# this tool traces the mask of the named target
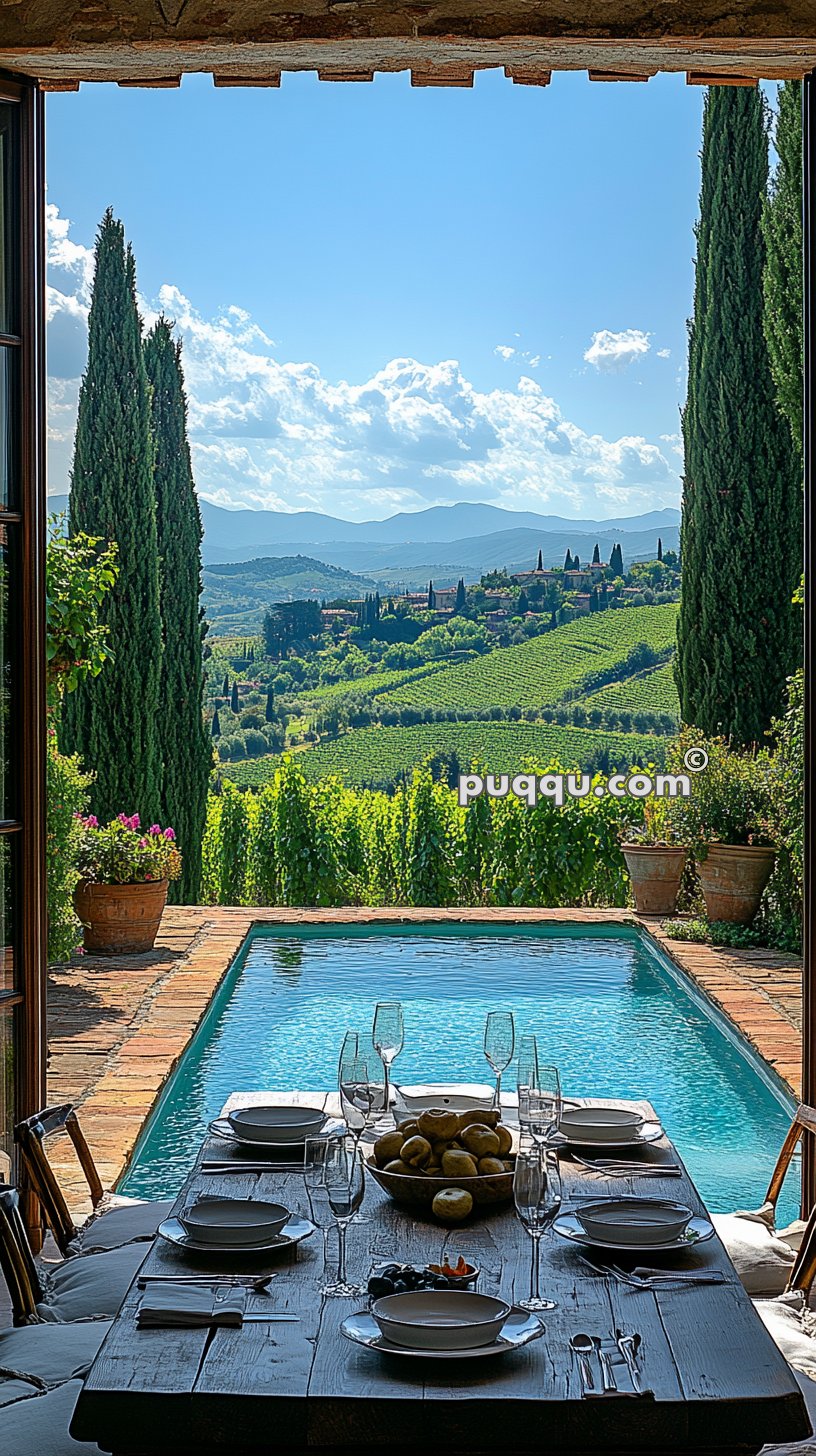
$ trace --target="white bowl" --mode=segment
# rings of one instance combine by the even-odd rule
[[[586,1142],[601,1143],[614,1143],[629,1142],[640,1132],[645,1120],[643,1114],[610,1107],[578,1107],[565,1109],[560,1116],[559,1129],[567,1138],[576,1137]]]
[[[415,1349],[464,1350],[490,1344],[496,1340],[511,1311],[511,1306],[504,1301],[493,1297],[463,1290],[431,1290],[400,1293],[381,1297],[372,1304],[371,1313],[383,1336],[392,1343]]]
[[[575,1209],[575,1215],[589,1237],[603,1243],[638,1248],[654,1244],[670,1243],[680,1238],[692,1217],[692,1210],[684,1205],[667,1200],[627,1198],[609,1198]]]
[[[258,1142],[282,1143],[287,1142],[302,1142],[320,1132],[326,1120],[326,1114],[319,1109],[285,1105],[269,1105],[239,1109],[227,1115],[231,1129],[238,1137]]]
[[[206,1197],[183,1209],[179,1215],[179,1220],[188,1236],[199,1242],[237,1246],[271,1240],[280,1233],[290,1217],[290,1211],[280,1204],[253,1199],[211,1198]]]
[[[494,1103],[493,1089],[483,1084],[435,1084],[404,1086],[394,1084],[394,1102],[396,1111],[417,1114],[425,1110],[446,1109],[459,1112],[475,1109],[491,1109]]]

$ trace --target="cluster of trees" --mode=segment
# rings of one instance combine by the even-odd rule
[[[676,679],[684,721],[747,746],[761,740],[785,705],[787,682],[801,661],[802,616],[793,598],[802,572],[802,254],[801,250],[802,142],[799,115],[799,82],[781,87],[775,141],[779,164],[769,183],[769,143],[766,104],[759,88],[711,87],[705,101],[694,307],[689,339],[689,384],[682,424],[685,456],[681,537],[683,588],[678,628]]]
[[[108,210],[97,235],[87,366],[81,385],[67,524],[71,538],[81,533],[117,546],[118,577],[100,605],[100,621],[106,630],[109,658],[99,675],[86,677],[65,701],[60,728],[61,743],[93,772],[90,804],[101,821],[125,812],[174,826],[184,857],[184,876],[170,888],[177,900],[197,899],[211,749],[202,713],[204,620],[200,607],[202,526],[195,493],[187,435],[187,415],[180,347],[165,317],[144,338],[137,306],[134,258],[121,224]]]
[[[266,655],[273,658],[282,657],[292,648],[307,646],[321,635],[323,628],[320,602],[312,600],[297,601],[276,603],[265,613],[263,624],[263,641]]]
[[[318,736],[335,736],[346,731],[379,724],[385,727],[409,727],[426,723],[465,722],[541,722],[666,736],[677,732],[678,720],[667,713],[606,708],[565,701],[554,706],[530,707],[495,705],[484,707],[395,706],[371,696],[363,699],[337,699],[316,715],[314,726]]]

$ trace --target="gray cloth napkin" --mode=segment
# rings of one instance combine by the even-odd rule
[[[241,1327],[247,1300],[247,1288],[220,1286],[214,1281],[213,1287],[197,1288],[181,1284],[168,1284],[145,1291],[137,1315],[137,1327],[142,1328],[195,1328],[207,1326]]]

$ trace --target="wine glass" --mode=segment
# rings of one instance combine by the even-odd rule
[[[532,1091],[539,1090],[539,1067],[536,1035],[526,1034],[521,1037],[517,1065],[517,1086],[519,1127],[522,1134],[530,1135],[529,1097]]]
[[[382,1061],[385,1073],[383,1109],[386,1117],[390,1110],[390,1068],[404,1046],[404,1025],[403,1010],[400,1002],[379,1002],[375,1008],[372,1035],[373,1044]]]
[[[337,1140],[335,1136],[318,1136],[305,1139],[304,1148],[304,1181],[312,1220],[323,1234],[324,1260],[326,1255],[327,1230],[332,1225],[333,1217],[329,1204],[327,1190],[325,1184],[325,1169],[327,1150],[331,1143]]]
[[[517,1154],[514,1176],[514,1200],[518,1217],[532,1241],[530,1295],[528,1299],[517,1301],[521,1307],[534,1311],[550,1310],[556,1307],[556,1301],[542,1297],[540,1290],[540,1245],[542,1237],[553,1221],[561,1205],[561,1180],[556,1156],[537,1147]]]
[[[501,1079],[503,1071],[509,1066],[513,1056],[515,1041],[515,1026],[512,1011],[493,1011],[488,1014],[485,1025],[484,1042],[484,1054],[494,1072],[496,1079],[496,1086],[493,1106],[500,1109]]]
[[[383,1092],[382,1083],[372,1079],[368,1060],[356,1054],[341,1060],[339,1079],[341,1108],[348,1130],[358,1143],[370,1126],[375,1112],[381,1104]]]
[[[527,1113],[530,1135],[541,1148],[550,1142],[560,1123],[563,1106],[563,1101],[558,1068],[549,1066],[538,1066],[538,1086],[529,1090],[527,1096]]]
[[[322,1186],[325,1190],[330,1210],[338,1229],[338,1264],[336,1280],[323,1288],[322,1293],[329,1297],[358,1297],[366,1292],[363,1287],[349,1282],[346,1269],[346,1234],[349,1223],[353,1220],[363,1201],[364,1193],[363,1165],[357,1140],[345,1138],[328,1139],[323,1169]]]

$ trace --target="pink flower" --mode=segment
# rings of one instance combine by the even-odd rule
[[[81,819],[81,821],[86,828],[98,828],[99,826],[97,817],[93,815],[89,815]]]
[[[144,848],[148,847],[148,841],[145,837],[139,840],[139,847]]]
[[[164,838],[167,840],[172,841],[176,839],[174,828],[169,827],[164,830]]]
[[[128,818],[124,813],[120,813],[117,817],[118,822],[122,823],[123,825],[127,827],[129,826],[129,822]]]
[[[155,836],[161,835],[162,831],[160,825],[157,823],[150,826],[149,833],[150,835]]]

